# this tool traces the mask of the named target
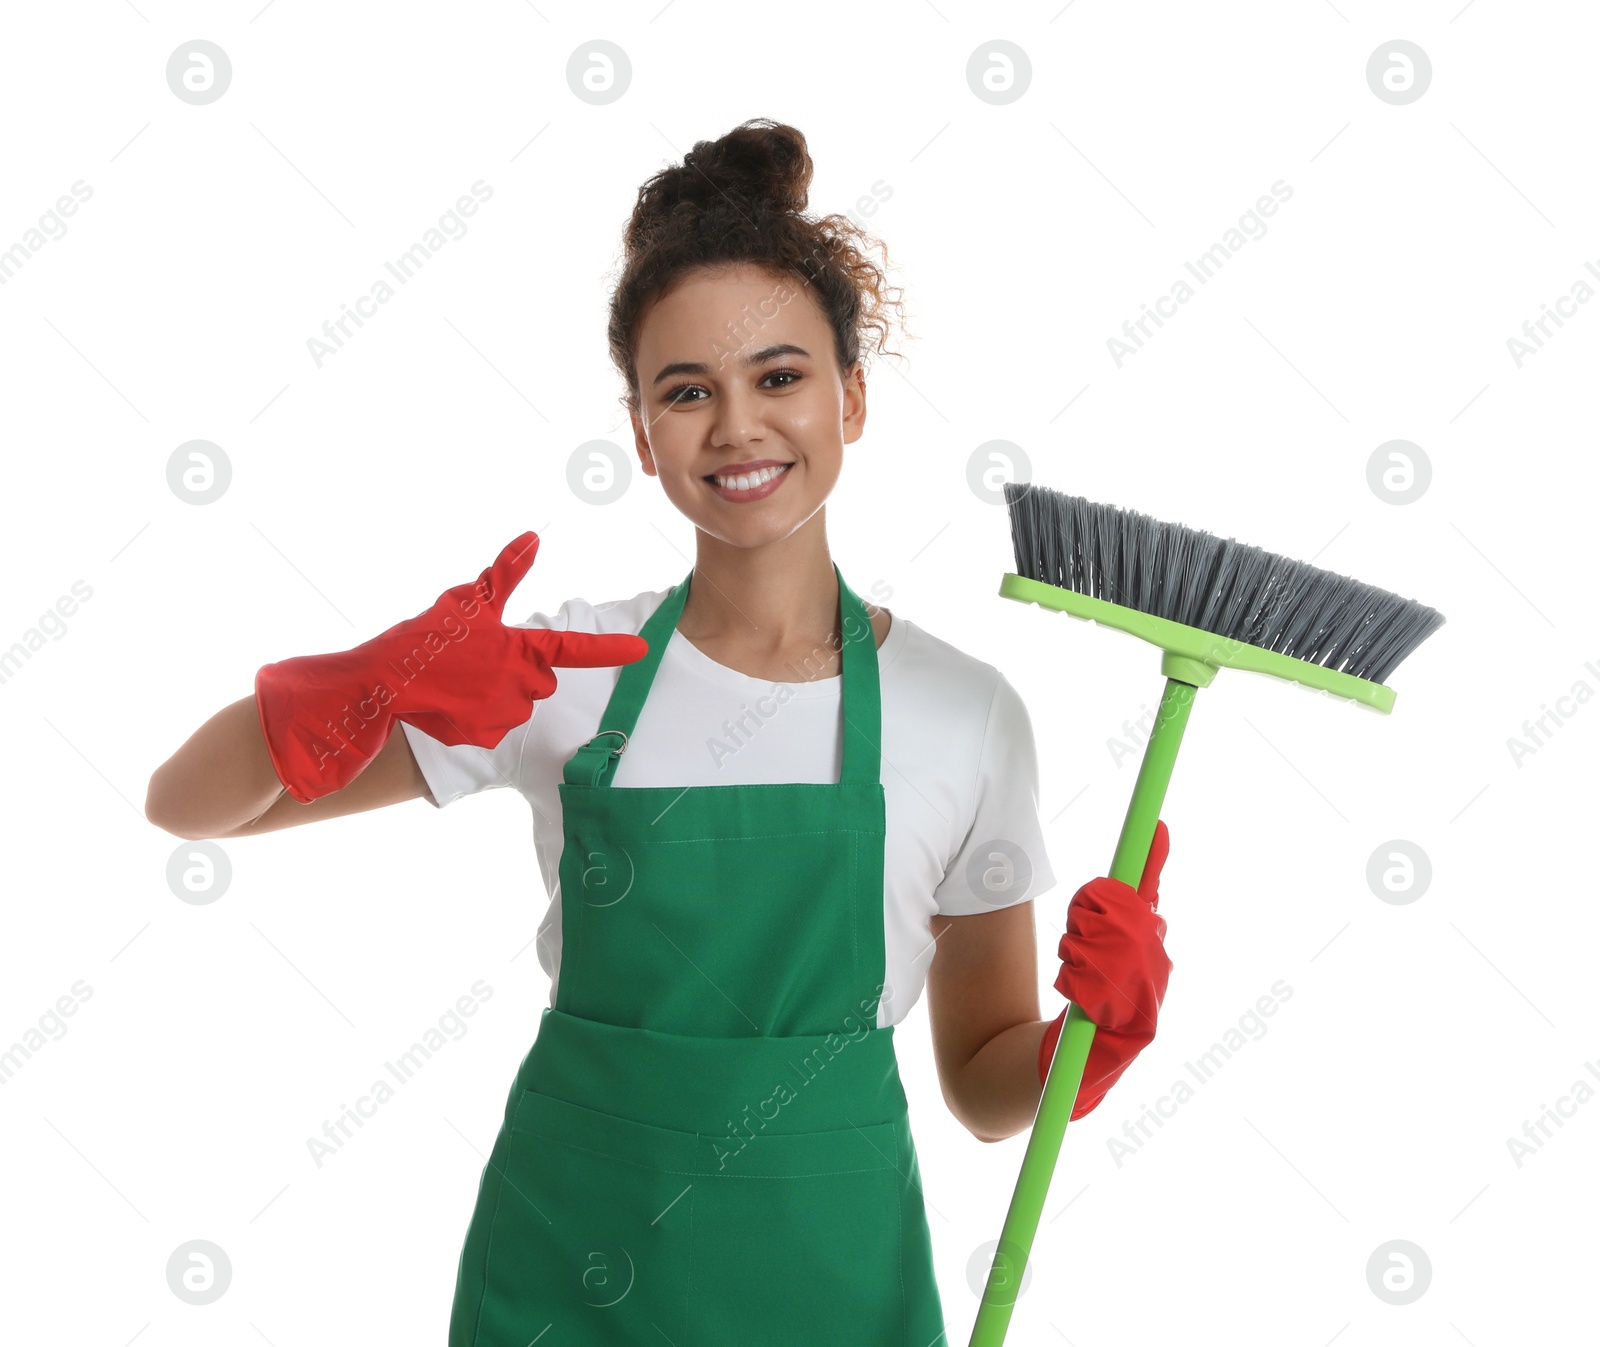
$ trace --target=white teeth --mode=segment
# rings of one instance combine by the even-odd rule
[[[740,474],[730,477],[714,477],[715,482],[723,488],[743,491],[771,480],[787,470],[788,464],[777,467],[767,467],[748,474]]]

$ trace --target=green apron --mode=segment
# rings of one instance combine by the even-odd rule
[[[560,862],[563,943],[557,993],[516,1076],[463,1244],[449,1329],[449,1347],[750,1347],[797,1343],[847,1347],[935,1347],[946,1342],[917,1160],[890,1027],[875,1027],[884,974],[884,794],[880,779],[880,678],[870,620],[835,566],[840,598],[844,748],[840,782],[632,788],[609,784],[687,598],[692,572],[663,599],[642,630],[648,656],[623,667],[596,734],[566,762],[560,793],[565,843]]]

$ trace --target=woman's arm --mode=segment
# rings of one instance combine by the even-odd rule
[[[929,925],[938,945],[926,981],[933,1046],[943,1095],[954,1116],[980,1141],[995,1142],[1012,1136],[1032,1125],[1042,1092],[1037,1061],[1046,1024],[1039,1016],[1033,901],[1028,900],[986,913],[956,917],[934,914]]]
[[[150,778],[145,809],[147,820],[166,831],[187,840],[220,839],[247,836],[363,811],[428,795],[426,784],[399,723],[365,770],[345,787],[303,805],[289,795],[274,771],[261,728],[256,699],[252,694],[224,708],[199,728]]]

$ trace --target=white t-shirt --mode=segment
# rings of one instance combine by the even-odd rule
[[[920,996],[936,948],[927,923],[933,913],[969,916],[1035,898],[1055,886],[1038,815],[1038,766],[1031,722],[1020,696],[997,669],[936,638],[905,618],[891,613],[891,627],[880,649],[881,779],[885,794],[885,971],[878,1026],[900,1023]],[[618,788],[838,781],[842,760],[841,677],[786,683],[752,677],[720,664],[674,629],[611,783]],[[402,726],[437,807],[484,789],[513,786],[530,802],[538,861],[550,902],[536,939],[540,962],[551,978],[550,1005],[556,1004],[561,946],[560,858],[564,845],[558,790],[566,760],[595,733],[621,667],[556,668],[557,688],[493,749],[445,745],[408,723]],[[596,605],[574,597],[552,617],[537,613],[520,626],[604,633],[637,633],[669,591],[659,590]]]

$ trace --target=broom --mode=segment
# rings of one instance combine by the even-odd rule
[[[1161,648],[1165,686],[1109,872],[1112,878],[1138,886],[1196,691],[1209,685],[1220,668],[1242,669],[1291,681],[1388,714],[1396,697],[1382,680],[1445,620],[1436,610],[1357,580],[1209,533],[1030,484],[1004,484],[1018,572],[1004,574],[998,594],[1122,630]],[[968,1347],[1001,1347],[1096,1028],[1074,1002],[1068,1011],[1047,1076],[1017,1182],[990,1269]]]

